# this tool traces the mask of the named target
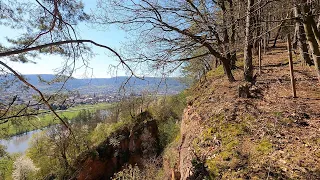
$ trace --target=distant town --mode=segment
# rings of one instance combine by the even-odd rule
[[[65,95],[65,97],[58,100],[51,104],[51,105],[54,109],[61,110],[65,110],[71,107],[73,107],[79,105],[89,104],[108,103],[118,102],[126,96],[121,95],[117,92],[111,92],[113,93],[99,94],[92,93],[88,94],[83,94],[77,93],[69,95]],[[42,103],[37,100],[38,95],[34,93],[27,93],[16,95],[11,92],[0,97],[0,101],[3,107],[0,107],[1,109],[5,109],[5,105],[11,104],[12,102],[16,105],[28,105],[32,106],[37,109],[47,109],[49,108]],[[136,93],[128,95],[127,96],[135,97],[139,97],[142,96],[142,93]],[[158,92],[157,95],[162,96],[160,95],[168,94],[169,93],[162,92]],[[178,90],[177,92],[170,92],[170,94],[178,94]]]
[[[65,84],[64,88],[60,89],[63,85],[62,83],[57,83],[50,85],[39,81],[38,75],[26,75],[26,77],[30,83],[37,87],[50,101],[52,108],[59,110],[64,110],[74,106],[86,104],[111,103],[120,101],[122,98],[130,96],[138,97],[144,94],[149,93],[155,94],[160,96],[166,94],[168,95],[177,94],[187,87],[175,78],[167,78],[166,82],[163,84],[161,78],[157,78],[145,77],[146,80],[134,79],[135,78],[130,79],[128,87],[119,93],[123,84],[129,77],[123,77],[100,79],[74,79],[70,80]],[[31,107],[35,109],[49,109],[40,100],[39,93],[20,83],[16,83],[7,88],[2,89],[2,94],[0,97],[0,109],[5,109],[12,105],[22,105]],[[54,75],[40,75],[49,80],[54,78]]]

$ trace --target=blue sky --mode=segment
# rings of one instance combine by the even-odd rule
[[[91,59],[89,66],[94,69],[86,71],[84,68],[78,70],[74,73],[74,77],[81,78],[91,77],[100,78],[104,78],[113,76],[117,75],[120,76],[126,75],[126,73],[123,69],[119,69],[115,75],[114,71],[110,72],[110,65],[115,65],[119,63],[116,58],[110,56],[110,53],[104,49],[97,47],[92,46],[93,52],[97,54],[96,56]],[[121,51],[121,44],[125,42],[127,33],[118,28],[114,26],[111,26],[103,30],[103,31],[95,29],[84,23],[82,23],[77,27],[79,34],[80,32],[81,39],[90,39],[98,43],[106,45],[116,50],[117,51]],[[6,61],[10,66],[20,73],[25,74],[53,74],[55,69],[60,68],[63,62],[62,58],[58,56],[49,55],[40,55],[40,58],[35,59],[36,64],[28,63],[19,63]],[[6,36],[12,38],[18,36],[19,32],[6,27],[2,27],[1,26],[2,35],[0,38],[0,42],[4,42],[4,37]],[[87,12],[95,7],[95,1],[91,0],[83,0]]]

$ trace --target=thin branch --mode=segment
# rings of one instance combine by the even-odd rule
[[[44,102],[46,105],[55,116],[67,127],[70,132],[72,132],[71,129],[66,121],[65,121],[60,117],[49,103],[47,99],[45,97],[43,93],[37,88],[28,82],[18,73],[9,66],[3,62],[1,61],[0,60],[0,65],[4,66],[6,68],[11,72],[22,82],[26,85],[34,90],[39,94],[41,98]]]
[[[137,78],[141,79],[141,78],[135,75],[133,70],[130,67],[121,57],[116,51],[109,47],[108,46],[97,43],[91,40],[65,40],[67,41],[62,41],[54,42],[37,46],[26,48],[10,51],[0,53],[0,57],[3,57],[18,54],[24,53],[37,50],[48,47],[61,45],[65,44],[80,43],[90,43],[96,46],[101,47],[107,49],[117,56],[122,64],[132,73],[132,75],[136,77]]]

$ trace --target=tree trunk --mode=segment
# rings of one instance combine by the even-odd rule
[[[230,65],[232,70],[236,69],[236,64],[237,59],[236,55],[237,57],[236,50],[233,50],[231,53]]]
[[[313,18],[311,19],[310,17],[310,24],[312,28],[313,33],[318,44],[319,47],[320,45],[320,33],[315,22]]]
[[[293,49],[297,49],[298,44],[298,40],[299,28],[300,27],[299,22],[296,22],[295,28],[293,41],[292,44]]]
[[[227,12],[224,0],[220,0],[219,2],[222,12],[223,28],[223,46],[225,57],[229,60],[230,64],[230,68],[232,69],[232,62],[230,48],[230,43],[228,30],[227,25],[227,18],[226,16]]]
[[[219,59],[223,66],[225,75],[227,75],[228,79],[230,82],[234,82],[235,80],[232,74],[231,68],[230,65],[230,59],[228,59],[220,54],[221,53],[216,52],[211,46],[210,44],[205,42],[204,45],[204,46],[208,48],[208,49],[212,54],[213,55],[217,58]]]
[[[313,64],[308,52],[308,47],[306,43],[306,37],[303,25],[302,24],[298,19],[296,22],[296,28],[295,26],[296,32],[296,40],[298,44],[297,48],[298,48],[300,55],[303,61],[310,66],[313,65]],[[301,13],[296,5],[294,8],[295,17],[297,18],[299,17]]]
[[[276,44],[280,34],[282,28],[283,22],[282,22],[279,28],[275,37],[274,42],[272,47],[275,48],[276,46]]]
[[[261,75],[262,65],[262,52],[261,51],[262,43],[260,40],[259,45],[259,49],[258,47],[259,51],[258,55],[259,65],[259,75]]]
[[[255,25],[256,33],[256,37],[252,38],[254,39],[254,49],[255,55],[258,55],[259,51],[259,44],[261,40],[261,36],[260,38],[261,32],[261,9],[259,9],[257,14],[256,14],[254,19],[255,21],[255,23],[252,23]],[[259,6],[260,8],[260,5],[262,1],[260,1]]]
[[[270,27],[272,27],[272,21],[271,23],[272,18],[270,13],[269,11],[268,18],[268,22],[269,20],[270,22],[269,21],[267,25],[267,29],[268,35],[267,33],[266,47],[269,48],[269,44],[271,37]]]
[[[236,38],[235,40],[236,32],[236,24],[234,23],[233,22],[231,27],[232,33],[230,39],[231,43],[231,47],[233,50],[231,52],[231,56],[230,63],[231,69],[235,69],[236,67],[236,63],[237,59],[236,54]],[[234,15],[235,15],[234,13],[233,4],[232,0],[229,0],[229,6],[231,14],[231,20],[229,21],[234,22]]]
[[[263,42],[264,54],[266,54],[266,51],[268,47],[268,38],[269,30],[268,17],[270,16],[267,16],[267,21],[265,23],[265,30],[264,34],[265,32]]]
[[[319,84],[320,82],[320,54],[319,45],[316,40],[316,38],[312,29],[312,25],[311,27],[312,21],[314,22],[314,20],[312,16],[308,16],[304,21],[303,24],[306,34],[309,46],[312,52],[312,56],[315,64],[316,72],[318,76]]]
[[[227,75],[228,79],[230,82],[234,82],[235,80],[232,73],[230,65],[230,62],[225,60],[221,60],[224,70],[225,75]]]
[[[248,0],[247,11],[246,22],[246,26],[245,33],[246,31],[245,39],[244,58],[244,79],[249,82],[251,82],[253,79],[253,73],[252,54],[252,36],[251,32],[252,26],[252,7],[254,3],[254,0]]]
[[[319,32],[320,30],[320,17],[319,15],[318,19],[317,28]]]

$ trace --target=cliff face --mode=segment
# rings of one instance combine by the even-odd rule
[[[194,139],[195,139],[200,135],[203,128],[201,126],[201,118],[194,110],[191,106],[189,106],[184,110],[184,115],[181,122],[181,141],[179,149],[179,161],[178,159],[179,166],[180,178],[182,179],[186,179],[193,176],[193,168],[192,161],[195,157],[195,153],[193,147],[192,149]]]
[[[120,171],[123,166],[128,163],[134,165],[142,166],[142,160],[150,158],[159,155],[159,150],[158,127],[156,121],[152,119],[151,115],[147,112],[144,112],[137,117],[137,123],[130,129],[126,128],[119,130],[115,132],[96,148],[84,158],[79,163],[78,167],[80,167],[78,171],[75,179],[82,180],[89,180],[110,179],[114,173]]]

